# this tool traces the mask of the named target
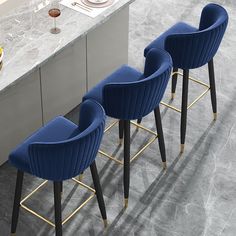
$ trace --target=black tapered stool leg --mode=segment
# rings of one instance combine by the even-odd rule
[[[163,132],[162,125],[161,117],[160,112],[159,105],[154,111],[156,126],[158,137],[159,147],[161,155],[161,157],[163,164],[163,168],[165,169],[167,168],[166,161],[166,156],[165,145]]]
[[[123,120],[119,120],[119,134],[120,144],[122,144],[123,137],[124,131],[124,121]]]
[[[11,230],[11,234],[15,234],[17,226],[19,213],[21,197],[22,189],[23,182],[24,172],[18,170],[17,175],[16,185],[15,189],[15,193],[13,209],[12,218]]]
[[[61,182],[61,195],[63,192],[63,182]]]
[[[189,75],[189,70],[184,70],[183,73],[183,79],[182,94],[182,98],[181,115],[181,128],[180,132],[181,140],[181,148],[180,152],[182,153],[184,152],[184,148],[186,132],[187,116],[188,97],[188,93]]]
[[[55,226],[56,236],[62,236],[62,225],[61,202],[61,187],[62,183],[60,182],[55,182],[53,183],[54,187],[54,201],[55,217]]]
[[[171,94],[171,99],[174,99],[176,89],[177,81],[178,74],[174,72],[178,72],[178,68],[173,68],[173,73],[175,74],[172,75],[172,79]]]
[[[208,69],[209,75],[210,89],[211,97],[212,107],[214,119],[215,121],[217,117],[217,104],[216,93],[215,82],[214,65],[213,58],[212,60],[208,62]]]
[[[103,196],[102,189],[101,187],[99,178],[95,161],[90,165],[90,168],[93,180],[94,185],[96,192],[97,199],[100,211],[104,222],[104,225],[106,228],[107,224],[107,217],[106,213],[105,204]]]
[[[124,173],[123,177],[124,189],[124,203],[126,209],[128,206],[129,191],[130,179],[130,122],[129,120],[125,120],[124,123]]]
[[[142,118],[141,118],[136,121],[138,122],[136,123],[141,124]]]

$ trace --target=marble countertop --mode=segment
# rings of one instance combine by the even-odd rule
[[[55,35],[49,32],[53,25],[53,21],[51,17],[48,16],[48,12],[50,4],[39,11],[35,12],[35,6],[43,0],[29,0],[27,4],[23,4],[15,9],[0,17],[0,46],[4,46],[4,56],[3,65],[0,74],[0,93],[4,92],[26,76],[31,73],[57,54],[66,47],[85,35],[90,31],[109,19],[114,13],[122,9],[127,5],[132,3],[135,0],[120,0],[94,19],[64,6],[60,5],[61,15],[57,20],[57,24],[62,33]]]

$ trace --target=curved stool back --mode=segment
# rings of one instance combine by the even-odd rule
[[[130,174],[130,162],[136,158],[142,151],[138,151],[138,153],[131,158],[130,155],[130,124],[132,119],[140,119],[151,112],[154,112],[157,129],[157,134],[151,130],[147,131],[155,135],[154,139],[152,138],[145,147],[146,148],[158,137],[159,145],[164,169],[166,166],[166,160],[165,147],[159,105],[165,91],[172,68],[172,61],[169,53],[163,50],[151,49],[148,53],[146,59],[144,73],[142,73],[128,66],[123,66],[117,70],[90,90],[84,97],[84,100],[93,98],[102,103],[107,115],[114,118],[119,119],[119,136],[122,141],[124,136],[124,160],[119,162],[124,168],[123,182],[124,186],[124,197],[125,207],[129,206],[128,205]],[[118,160],[106,153],[101,151],[100,153],[108,157],[113,160]]]
[[[146,59],[144,72],[142,77],[138,81],[132,82],[120,82],[106,84],[103,89],[103,105],[107,115],[118,119],[125,120],[139,119],[148,114],[156,108],[159,104],[162,98],[169,80],[170,75],[172,67],[172,62],[171,58],[167,52],[159,50],[151,49],[147,55]]]
[[[159,37],[152,41],[144,50],[144,57],[151,48],[163,48],[169,52],[172,58],[173,62],[172,87],[171,86],[172,99],[174,99],[178,75],[182,75],[183,77],[181,110],[169,104],[162,102],[162,104],[181,113],[181,127],[180,131],[181,141],[181,154],[184,150],[187,121],[187,110],[200,99],[210,90],[211,96],[212,107],[214,118],[216,121],[217,113],[217,107],[215,83],[214,66],[213,59],[219,47],[225,32],[228,22],[228,15],[226,10],[222,6],[212,3],[205,6],[202,11],[198,29],[189,25],[184,22],[180,22],[174,25],[165,32]],[[189,70],[192,69],[198,68],[206,64],[208,62],[209,80],[210,86],[198,80],[194,79],[189,76]],[[190,104],[188,104],[188,87],[189,79],[203,86],[207,89]],[[183,69],[183,74],[179,73],[177,69]]]
[[[9,155],[9,162],[18,169],[12,218],[11,232],[13,235],[16,231],[20,206],[29,212],[55,227],[56,231],[56,236],[62,236],[62,225],[68,221],[83,206],[96,194],[100,211],[106,227],[107,219],[104,200],[95,161],[96,155],[98,151],[104,131],[105,119],[105,113],[101,105],[95,101],[87,100],[81,105],[80,114],[80,122],[79,127],[63,117],[57,117],[51,121],[28,138]],[[44,185],[47,181],[44,182],[25,198],[21,201],[21,195],[23,182],[24,172],[27,172],[31,174],[44,179],[53,181],[54,193],[55,223],[46,219],[23,204],[30,196]],[[93,193],[89,198],[72,213],[63,220],[61,212],[61,196],[63,188],[63,180],[69,179],[78,175],[84,171],[87,167],[90,167],[95,190],[74,178],[73,180]]]
[[[90,166],[93,161],[94,161],[100,145],[103,134],[105,122],[105,116],[104,111],[101,106],[94,102],[88,100],[81,104],[79,126],[74,132],[75,136],[73,136],[69,139],[58,142],[35,142],[29,145],[30,166],[32,171],[32,174],[41,178],[56,181],[60,181],[73,178],[78,175]]]
[[[209,62],[213,58],[217,51],[224,35],[228,22],[228,14],[224,8],[216,4],[208,4],[203,8],[200,21],[199,28],[197,32],[190,33],[172,34],[167,36],[165,42],[165,49],[169,52],[172,57],[173,63],[174,68],[188,69],[192,69],[200,67]]]

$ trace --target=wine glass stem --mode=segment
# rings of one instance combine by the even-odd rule
[[[56,18],[54,16],[54,27],[56,30]]]

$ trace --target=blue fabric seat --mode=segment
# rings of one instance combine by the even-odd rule
[[[213,59],[222,41],[228,22],[228,15],[226,10],[222,6],[212,3],[205,6],[202,11],[199,26],[195,28],[183,22],[178,23],[169,29],[160,36],[153,40],[144,50],[144,57],[153,48],[162,48],[169,52],[173,61],[173,72],[178,72],[178,68],[183,70],[183,76],[181,116],[181,152],[183,152],[185,142],[186,130],[188,99],[188,90],[189,70],[192,69],[198,68],[208,63],[209,77],[211,97],[213,114],[216,120],[217,108],[215,84],[214,66]],[[172,98],[174,98],[177,80],[177,73],[173,73],[172,80]]]
[[[74,136],[74,134],[78,132],[78,126],[73,123],[67,119],[61,116],[59,116],[52,120],[47,124],[32,135],[24,141],[24,143],[20,145],[14,150],[13,150],[9,156],[9,162],[14,166],[20,170],[28,173],[33,174],[31,171],[30,165],[30,161],[29,152],[28,150],[30,145],[31,144],[35,142],[58,142],[66,140]]]
[[[97,101],[101,104],[103,105],[103,88],[106,84],[118,82],[133,82],[137,81],[143,77],[142,73],[126,65],[124,65],[118,69],[113,73],[105,79],[103,80],[94,87],[84,96],[84,100],[88,99],[93,99]]]
[[[125,207],[128,203],[129,189],[129,180],[130,176],[129,172],[130,158],[130,120],[139,119],[154,111],[156,122],[158,138],[162,161],[165,168],[166,159],[164,141],[159,106],[159,104],[164,94],[168,82],[172,67],[172,61],[170,56],[166,51],[162,50],[152,49],[148,53],[146,58],[144,72],[142,73],[128,66],[123,66],[99,83],[93,88],[83,97],[83,101],[90,99],[94,99],[102,104],[107,115],[114,118],[119,119],[119,132],[120,138],[124,138],[124,189]]]
[[[21,192],[24,172],[31,174],[40,178],[53,181],[54,185],[55,219],[56,231],[56,235],[62,235],[61,202],[62,181],[73,178],[81,173],[90,166],[99,206],[104,222],[106,222],[106,212],[102,192],[96,167],[95,160],[101,141],[103,135],[105,123],[105,112],[101,105],[95,101],[87,100],[81,106],[80,110],[79,127],[65,118],[60,116],[52,120],[45,125],[28,138],[14,150],[9,154],[9,162],[18,169],[14,204],[12,218],[12,227],[11,232],[15,233],[18,219],[21,196]]]
[[[149,53],[145,63],[144,74],[128,66],[123,66],[99,83],[84,95],[83,100],[84,101],[88,99],[94,99],[104,106],[104,108],[107,115],[114,118],[124,120],[129,120],[142,118],[154,110],[159,104],[163,96],[169,79],[169,76],[172,66],[171,56],[163,50],[157,50],[153,49]]]
[[[165,41],[167,37],[168,36],[173,34],[190,33],[196,32],[198,29],[184,22],[178,22],[169,29],[162,34],[153,41],[145,48],[144,53],[145,58],[147,54],[150,49],[154,48],[165,49]]]

